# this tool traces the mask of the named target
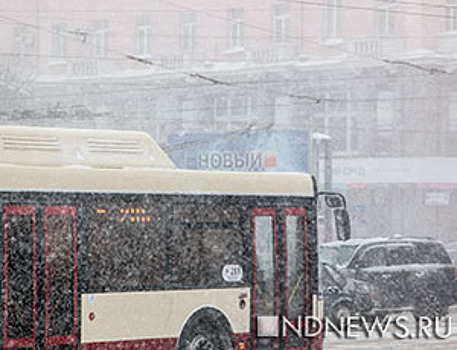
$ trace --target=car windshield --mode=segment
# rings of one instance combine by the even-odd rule
[[[320,246],[320,259],[331,264],[343,266],[347,264],[352,256],[358,245],[350,244],[344,244],[346,245],[328,246]]]
[[[346,280],[343,275],[339,272],[332,266],[328,264],[322,264],[321,276],[322,276],[323,285],[331,285],[336,283],[339,287],[343,287],[346,283]]]

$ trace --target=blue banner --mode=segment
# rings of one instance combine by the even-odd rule
[[[221,134],[200,134],[170,135],[168,140],[168,154],[179,168],[205,170],[237,171],[308,172],[308,148],[309,140],[308,133],[303,131],[276,131],[272,132],[264,131],[250,134],[237,134],[233,135]]]

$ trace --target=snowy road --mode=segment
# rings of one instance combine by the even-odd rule
[[[354,349],[367,350],[365,349],[375,350],[379,349],[386,350],[392,349],[397,350],[413,350],[426,348],[428,350],[453,350],[457,349],[457,308],[454,307],[451,311],[452,322],[451,331],[451,335],[447,338],[442,340],[434,338],[426,339],[423,337],[420,339],[407,339],[401,340],[394,337],[391,333],[387,334],[382,338],[375,336],[367,339],[363,334],[357,334],[357,339],[341,339],[331,335],[326,338],[324,348],[327,350],[350,350]],[[445,327],[443,325],[440,329],[440,334],[446,333]],[[412,323],[407,324],[411,325]]]

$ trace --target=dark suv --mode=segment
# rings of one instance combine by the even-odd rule
[[[362,240],[353,240],[323,244],[320,248],[321,259],[336,265],[343,274],[349,278],[365,281],[371,285],[374,292],[375,306],[373,310],[373,315],[384,315],[390,313],[410,311],[417,317],[424,316],[433,317],[447,315],[449,306],[456,303],[456,271],[448,254],[440,242],[430,239],[408,238],[399,238],[381,238]]]

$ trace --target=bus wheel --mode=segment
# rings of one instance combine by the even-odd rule
[[[230,330],[222,323],[212,317],[202,315],[191,321],[185,328],[180,338],[178,346],[178,350],[229,350],[233,349],[233,344]]]

